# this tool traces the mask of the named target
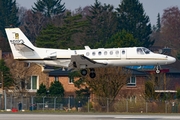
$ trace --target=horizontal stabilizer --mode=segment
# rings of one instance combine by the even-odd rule
[[[21,44],[14,44],[16,50],[26,52],[35,51],[33,50],[35,49],[31,48],[23,43]]]

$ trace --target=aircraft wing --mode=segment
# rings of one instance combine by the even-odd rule
[[[69,65],[69,68],[67,69],[78,69],[93,68],[102,66],[106,66],[108,64],[104,63],[100,63],[88,58],[89,57],[87,57],[83,55],[72,55],[71,57],[71,61]]]

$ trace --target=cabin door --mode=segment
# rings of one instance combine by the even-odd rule
[[[121,59],[126,59],[127,55],[127,50],[126,49],[122,49],[120,52],[121,56]]]

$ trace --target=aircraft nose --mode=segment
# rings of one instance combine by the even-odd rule
[[[176,58],[170,56],[166,56],[168,57],[168,64],[170,64],[176,62]]]

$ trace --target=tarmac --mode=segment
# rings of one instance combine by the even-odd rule
[[[101,114],[82,114],[84,115],[78,114],[47,114],[49,113],[43,114],[36,114],[12,113],[0,113],[0,120],[180,120],[180,115],[178,114],[144,114],[127,114],[123,115]]]

